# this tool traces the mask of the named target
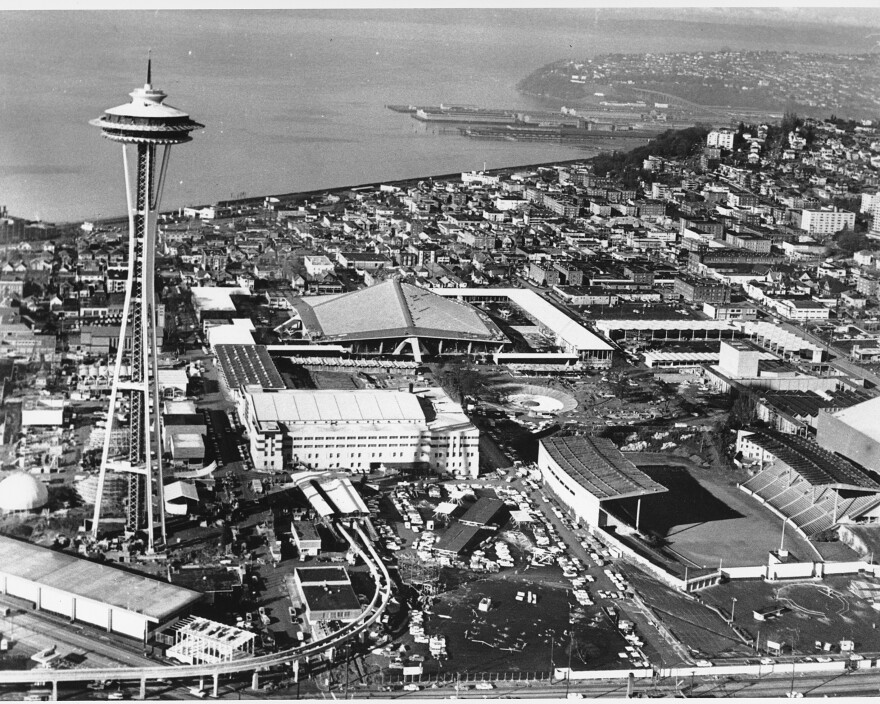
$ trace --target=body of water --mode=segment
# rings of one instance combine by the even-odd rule
[[[173,148],[164,208],[211,202],[240,194],[271,194],[451,172],[573,158],[589,153],[574,147],[473,140],[437,132],[383,107],[387,104],[469,103],[488,107],[535,108],[541,105],[515,91],[517,81],[540,65],[562,58],[577,58],[605,52],[684,51],[731,49],[785,49],[805,51],[869,51],[874,40],[861,41],[868,29],[807,24],[796,31],[783,21],[768,24],[727,17],[696,22],[681,14],[650,16],[636,9],[624,14],[602,10],[444,10],[434,10],[31,12],[5,12],[0,15],[0,202],[15,216],[65,222],[124,213],[121,148],[104,140],[87,122],[107,108],[129,101],[127,93],[144,82],[147,52],[152,49],[154,86],[169,93],[168,103],[187,111],[207,128],[194,134],[193,143]]]

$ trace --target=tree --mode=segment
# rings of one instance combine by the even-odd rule
[[[803,125],[803,120],[797,116],[795,112],[791,110],[786,110],[781,123],[781,128],[783,135],[787,136],[789,132],[795,130]]]
[[[835,237],[835,241],[839,248],[848,253],[853,253],[870,247],[871,241],[865,234],[856,232],[852,230],[846,229],[838,233]]]

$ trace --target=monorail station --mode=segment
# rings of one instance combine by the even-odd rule
[[[187,613],[202,598],[203,594],[146,576],[137,575],[105,564],[101,564],[4,536],[0,536],[0,594],[28,602],[36,609],[97,626],[111,632],[147,642],[151,633]]]

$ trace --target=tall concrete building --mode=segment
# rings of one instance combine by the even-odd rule
[[[131,336],[131,346],[119,345],[116,354],[93,520],[93,532],[97,536],[101,515],[103,488],[107,472],[125,472],[128,480],[128,492],[124,507],[126,531],[144,530],[148,537],[148,551],[155,551],[158,529],[163,543],[165,538],[162,456],[159,409],[157,318],[154,284],[157,214],[166,176],[171,146],[188,142],[192,131],[202,127],[185,113],[164,103],[167,94],[152,87],[151,66],[148,62],[146,84],[130,93],[131,102],[108,110],[89,123],[101,128],[103,137],[122,145],[129,227],[128,269],[120,338]]]
[[[245,390],[242,421],[250,440],[251,455],[256,469],[278,471],[298,465],[316,469],[346,469],[358,472],[367,472],[381,467],[423,465],[437,472],[462,477],[477,477],[479,472],[479,430],[472,425],[459,404],[453,401],[438,387],[414,393],[388,390],[266,390],[255,386]]]

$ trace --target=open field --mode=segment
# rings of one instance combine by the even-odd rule
[[[669,493],[643,498],[640,523],[642,531],[663,538],[668,544],[668,551],[689,567],[742,566],[766,564],[769,551],[779,548],[783,521],[732,484],[733,478],[719,472],[684,466],[647,464],[639,467],[649,475],[669,489]],[[803,559],[815,559],[815,554],[807,543],[789,527],[785,537],[785,547]],[[636,507],[627,505],[633,513]]]

